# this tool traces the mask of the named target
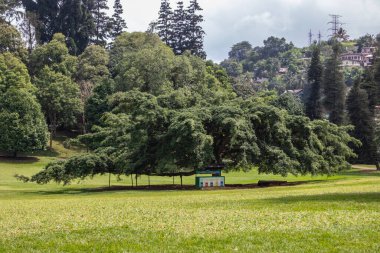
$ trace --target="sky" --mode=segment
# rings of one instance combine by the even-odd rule
[[[315,40],[319,30],[324,39],[328,38],[330,27],[328,23],[331,19],[328,14],[341,14],[341,22],[345,23],[343,27],[351,38],[357,38],[367,33],[374,34],[380,33],[380,0],[198,0],[199,4],[204,9],[202,13],[205,20],[203,27],[206,33],[205,40],[205,50],[209,59],[219,62],[226,58],[233,44],[243,41],[248,41],[254,46],[261,46],[264,40],[270,36],[283,37],[300,47],[308,45],[308,33],[310,28],[315,35]],[[129,32],[138,31],[146,31],[150,22],[157,19],[161,0],[121,0],[124,10],[124,17],[127,23]],[[113,0],[109,0],[109,5],[112,12]],[[172,1],[172,9],[176,7],[176,1]],[[190,1],[184,0],[185,6]]]

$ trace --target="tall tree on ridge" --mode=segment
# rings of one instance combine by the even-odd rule
[[[322,104],[322,83],[323,67],[320,58],[320,50],[319,46],[315,46],[313,50],[313,56],[312,54],[311,64],[308,71],[308,79],[310,87],[310,94],[306,102],[306,113],[309,118],[313,120],[316,119],[321,119],[323,111]]]
[[[110,34],[111,30],[111,19],[108,17],[106,12],[109,8],[107,4],[107,0],[93,0],[93,5],[92,10],[91,12],[94,19],[95,25],[95,31],[94,35],[91,40],[94,44],[99,45],[104,47],[107,44],[107,40]]]
[[[164,43],[165,43],[169,46],[172,47],[173,39],[173,13],[169,0],[162,0],[158,18],[155,28],[158,32],[158,35]]]
[[[206,58],[206,54],[203,48],[203,41],[205,33],[201,25],[200,25],[204,20],[202,15],[196,13],[203,10],[200,6],[197,0],[191,0],[189,6],[186,11],[187,12],[187,16],[188,28],[187,28],[189,39],[188,37],[188,42],[187,49],[191,51],[192,54],[200,57],[204,59]]]
[[[113,39],[120,35],[127,27],[125,20],[122,17],[123,11],[123,7],[119,0],[115,0],[114,7],[113,5],[114,13],[112,17],[112,28],[111,35]]]
[[[184,8],[183,2],[179,1],[177,4],[177,8],[174,12],[173,19],[173,42],[172,47],[176,55],[180,55],[184,53],[188,48],[188,35],[187,26],[188,28],[187,19],[187,14]]]
[[[325,95],[324,104],[326,109],[329,114],[329,120],[333,123],[339,125],[343,125],[345,120],[345,106],[346,86],[345,86],[343,73],[341,67],[341,63],[339,59],[340,45],[336,40],[333,46],[333,53],[331,57],[327,60],[323,79],[324,97]]]

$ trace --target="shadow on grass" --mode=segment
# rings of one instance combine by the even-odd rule
[[[368,192],[364,193],[332,193],[316,195],[308,195],[290,196],[278,198],[273,198],[263,199],[263,201],[272,203],[285,204],[291,204],[297,202],[352,202],[352,201],[360,203],[380,202],[380,192]]]
[[[287,187],[306,184],[317,183],[321,183],[326,181],[323,180],[315,180],[311,181],[287,182],[286,183],[282,182],[278,185],[259,186],[258,184],[227,184],[226,187],[219,187],[199,189],[192,185],[171,185],[173,184],[165,185],[150,185],[152,186],[144,185],[135,187],[129,186],[115,186],[107,187],[81,188],[68,188],[57,190],[36,191],[24,192],[24,194],[39,195],[86,195],[94,193],[116,192],[135,191],[148,192],[171,191],[197,191],[202,190],[207,191],[228,190],[249,189],[253,189],[273,187]]]
[[[0,162],[10,163],[14,163],[31,164],[39,161],[39,159],[38,157],[26,156],[17,157],[5,156],[0,156]]]

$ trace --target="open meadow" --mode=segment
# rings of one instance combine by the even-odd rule
[[[256,171],[246,173],[238,172],[225,174],[227,184],[242,184],[255,183],[259,180],[272,180],[304,181],[298,185],[266,188],[221,190],[194,190],[162,191],[113,189],[107,192],[108,176],[100,176],[90,180],[64,187],[55,184],[41,185],[16,181],[14,174],[32,175],[42,169],[44,164],[58,158],[51,156],[39,156],[36,160],[15,161],[2,159],[0,163],[0,252],[258,252],[380,252],[380,173],[362,167],[331,177],[324,176],[316,177],[309,176],[284,178],[271,175],[258,175]],[[172,178],[163,178],[151,177],[151,184],[172,184]],[[112,186],[126,186],[131,184],[129,178],[119,181],[112,177]],[[194,177],[184,178],[184,183],[189,185],[194,183]],[[147,177],[142,177],[138,183],[147,185]],[[69,155],[61,146],[60,155]],[[179,184],[179,179],[175,178],[175,183]]]

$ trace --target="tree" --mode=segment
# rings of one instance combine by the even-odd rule
[[[54,34],[53,40],[48,43],[37,47],[32,53],[29,58],[29,70],[32,76],[34,76],[46,66],[55,71],[71,77],[75,75],[76,71],[77,63],[77,57],[69,55],[69,50],[65,43],[65,38],[63,34]]]
[[[320,50],[319,46],[314,46],[313,52],[310,66],[308,72],[309,91],[309,95],[306,101],[306,113],[309,118],[313,120],[316,119],[322,119],[323,115],[322,100],[322,89],[323,71],[323,67],[320,58]]]
[[[174,14],[170,6],[170,4],[169,0],[162,0],[161,3],[160,10],[158,14],[159,15],[158,19],[156,23],[157,34],[165,44],[171,47],[173,47],[173,25],[174,27],[173,20],[173,14]]]
[[[35,24],[37,39],[38,43],[43,44],[52,40],[55,33],[62,33],[66,38],[66,42],[70,50],[70,53],[76,55],[82,53],[90,41],[90,39],[95,33],[95,24],[91,12],[93,6],[92,0],[85,0],[81,1],[75,0],[36,0],[38,1],[30,0],[21,0],[26,10],[26,11],[34,13],[37,19]]]
[[[104,114],[102,118],[102,127],[97,127],[93,133],[80,136],[79,140],[95,152],[94,159],[99,160],[106,156],[115,169],[113,173],[129,175],[133,174],[138,175],[193,175],[195,169],[212,164],[225,164],[229,170],[238,169],[249,170],[258,165],[260,173],[273,173],[282,175],[293,174],[332,174],[350,167],[346,160],[355,155],[348,145],[359,143],[347,133],[351,128],[338,126],[325,121],[310,121],[307,117],[290,115],[284,110],[268,105],[263,97],[244,101],[237,99],[226,101],[222,104],[199,104],[178,110],[161,107],[157,102],[156,96],[134,90],[126,93],[117,93],[110,100],[111,112]],[[90,176],[97,169],[102,172],[106,173],[106,166],[100,167],[90,163],[84,169],[76,163],[69,162],[57,163],[53,173],[41,174],[40,182],[44,183],[66,177],[70,181]],[[84,161],[87,159],[83,156],[75,159]],[[49,166],[44,170],[49,172]]]
[[[356,81],[356,82],[353,88],[351,89],[347,99],[347,108],[351,124],[356,128],[353,131],[353,136],[361,141],[362,145],[361,147],[357,147],[355,150],[358,155],[358,162],[363,163],[369,163],[378,165],[377,154],[376,150],[375,137],[375,122],[372,114],[369,108],[368,96],[366,91],[360,87],[360,79]]]
[[[177,2],[177,7],[174,12],[173,19],[173,26],[172,31],[173,35],[173,42],[172,46],[173,50],[176,55],[180,55],[184,53],[188,48],[188,30],[187,32],[188,24],[187,15],[182,1]]]
[[[27,51],[26,51],[24,43],[20,34],[17,29],[13,26],[6,23],[0,23],[0,53],[10,52],[11,53],[21,59],[25,61],[26,61],[27,55]]]
[[[264,47],[259,50],[261,59],[269,58],[270,57],[276,57],[281,53],[285,52],[294,48],[293,42],[287,43],[285,38],[277,38],[272,36],[265,40],[264,41]]]
[[[69,126],[73,125],[76,121],[77,117],[82,112],[82,104],[80,99],[79,88],[70,78],[60,73],[55,72],[46,65],[35,79],[34,83],[38,89],[37,93],[37,97],[41,105],[48,122],[51,134],[50,143],[50,149],[52,146],[52,139],[55,135],[57,127],[64,125]]]
[[[7,92],[0,94],[0,151],[12,153],[14,157],[17,157],[18,152],[28,152],[38,150],[42,150],[46,147],[47,139],[48,139],[47,128],[40,106],[33,95],[25,89],[10,88]]]
[[[31,83],[27,68],[20,60],[9,53],[0,54],[0,133],[0,151],[9,152],[16,156],[18,152],[26,152],[43,149],[46,145],[47,139],[47,127],[42,113],[41,108],[36,99],[32,94],[35,90]]]
[[[375,36],[370,34],[367,34],[363,36],[356,40],[356,45],[358,48],[357,52],[359,52],[360,53],[364,47],[371,47],[375,46],[376,42]]]
[[[253,49],[251,44],[247,41],[243,41],[234,45],[233,45],[229,53],[229,59],[233,59],[239,62],[246,60],[249,56],[251,52]]]
[[[33,86],[30,81],[30,78],[27,67],[21,62],[21,60],[17,58],[10,53],[6,53],[0,54],[0,94],[5,93],[8,89],[13,88],[20,89],[24,89],[30,92],[33,92],[35,88]]]
[[[95,44],[95,45],[99,45],[105,47],[107,43],[107,39],[109,38],[112,28],[112,20],[108,17],[106,12],[109,8],[107,4],[107,0],[93,0],[93,5],[91,9],[91,12],[94,20],[95,26],[95,30],[94,34],[91,39],[91,42]]]
[[[111,37],[114,39],[122,33],[127,27],[125,20],[122,18],[123,10],[122,3],[121,5],[120,0],[115,0],[113,8],[114,12],[114,13],[112,17],[112,24]]]
[[[346,87],[344,83],[343,73],[341,67],[341,63],[339,59],[340,44],[337,41],[333,46],[333,55],[326,61],[326,65],[323,78],[324,97],[325,95],[324,104],[326,109],[329,115],[329,120],[333,123],[340,125],[344,124],[345,120],[345,105]]]
[[[79,84],[82,103],[84,106],[87,102],[87,101],[92,94],[93,87],[104,79],[110,78],[110,73],[108,68],[109,60],[109,56],[107,51],[103,47],[96,45],[90,45],[78,58],[78,64],[76,76],[76,82]],[[85,112],[83,109],[82,118],[82,123],[83,133],[86,133],[86,121]]]
[[[204,59],[206,58],[206,54],[203,48],[203,42],[205,33],[201,25],[204,20],[202,15],[198,14],[198,12],[204,10],[200,6],[197,0],[190,0],[190,6],[186,9],[187,19],[187,28],[186,30],[188,34],[187,50],[189,50],[192,54]]]

